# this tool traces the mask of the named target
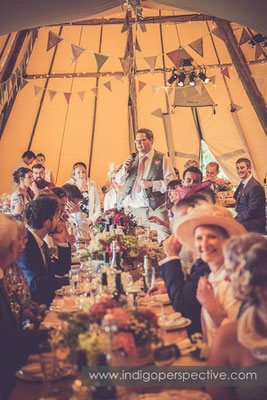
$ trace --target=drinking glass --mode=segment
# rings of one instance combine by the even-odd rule
[[[42,373],[43,373],[43,382],[45,389],[45,393],[44,398],[50,397],[53,394],[59,392],[55,386],[55,381],[58,377],[58,366],[56,354],[55,349],[51,346],[49,342],[45,342],[40,344],[39,345],[39,355]]]
[[[144,271],[145,281],[148,289],[152,289],[154,285],[155,279],[155,268],[153,266],[149,265],[144,269]]]

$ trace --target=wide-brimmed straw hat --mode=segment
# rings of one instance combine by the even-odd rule
[[[194,232],[197,227],[203,225],[212,225],[220,227],[224,229],[228,233],[229,237],[235,235],[241,235],[247,232],[245,228],[239,223],[235,220],[231,212],[222,206],[210,204],[204,204],[206,205],[201,205],[194,208],[189,208],[188,213],[184,216],[176,220],[173,224],[172,229],[173,233],[177,238],[181,244],[185,244],[194,249]]]

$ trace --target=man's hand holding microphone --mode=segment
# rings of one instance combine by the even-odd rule
[[[126,171],[128,172],[131,168],[134,161],[136,157],[136,153],[133,152],[124,162],[124,164],[123,164]]]

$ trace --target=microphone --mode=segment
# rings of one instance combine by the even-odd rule
[[[133,158],[134,160],[136,157],[136,153],[134,151],[131,155]]]
[[[136,157],[136,153],[134,152],[126,159],[125,164],[126,170],[129,171],[132,166],[133,163]]]

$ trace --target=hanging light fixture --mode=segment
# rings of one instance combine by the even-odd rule
[[[189,86],[194,86],[196,85],[195,81],[196,75],[194,72],[191,72],[189,76]]]
[[[172,70],[172,74],[170,78],[168,79],[167,84],[170,86],[177,80],[178,76],[178,74],[176,70]]]
[[[200,71],[198,75],[198,76],[205,84],[209,82],[210,80],[206,75],[204,72]]]
[[[186,76],[182,71],[179,76],[178,84],[176,84],[180,87],[183,87],[184,85],[184,83]]]

